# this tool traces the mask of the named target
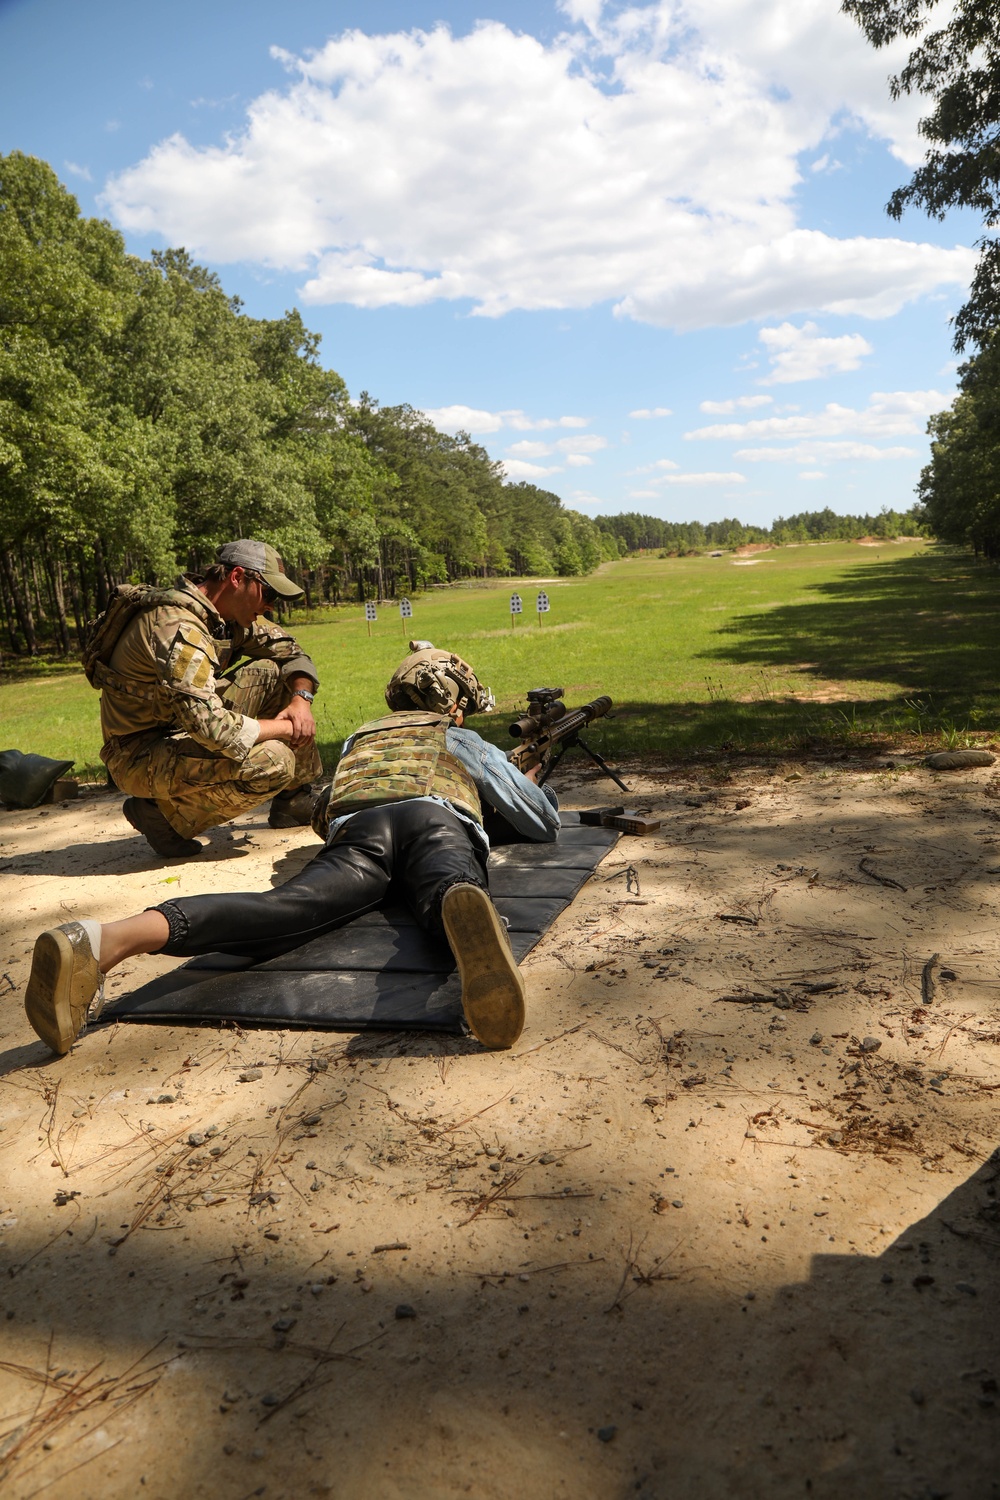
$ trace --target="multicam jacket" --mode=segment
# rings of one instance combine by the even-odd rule
[[[305,674],[318,683],[316,667],[285,629],[261,620],[248,629],[227,623],[195,584],[181,579],[170,601],[139,613],[125,628],[102,675],[101,722],[105,741],[149,731],[182,730],[213,753],[240,761],[245,759],[256,740],[258,722],[228,709],[219,695],[218,674],[243,657],[276,661],[284,677]]]

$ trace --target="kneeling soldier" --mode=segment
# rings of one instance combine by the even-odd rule
[[[186,575],[173,590],[121,588],[97,625],[83,663],[89,679],[101,692],[102,756],[116,785],[127,794],[123,814],[161,857],[191,857],[202,851],[194,836],[273,798],[269,823],[278,828],[308,824],[311,810],[311,782],[321,774],[311,704],[318,686],[315,666],[285,629],[257,618],[277,597],[300,598],[303,591],[288,578],[273,547],[247,538],[221,547],[215,564],[203,575]]]
[[[169,900],[138,915],[106,925],[85,918],[42,933],[36,943],[25,1003],[31,1027],[59,1055],[67,1052],[87,1021],[100,1013],[104,973],[127,957],[155,951],[182,958],[215,951],[265,960],[284,953],[377,907],[393,884],[424,930],[447,937],[460,973],[464,1013],[471,1032],[488,1048],[509,1048],[521,1033],[524,1017],[524,989],[505,929],[488,896],[487,860],[489,845],[482,825],[484,804],[498,812],[524,838],[551,843],[560,829],[555,794],[512,766],[502,752],[462,725],[466,712],[492,708],[492,697],[460,657],[413,642],[411,651],[386,688],[390,715],[362,725],[347,741],[332,784],[317,802],[312,824],[326,844],[309,865],[284,885],[258,894],[207,895]]]

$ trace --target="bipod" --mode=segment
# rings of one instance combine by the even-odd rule
[[[613,780],[623,792],[627,793],[631,791],[618,775],[607,763],[600,754],[587,745],[578,734],[560,742],[558,750],[550,759],[538,779],[538,784],[544,784],[568,749],[575,745],[582,749],[607,777]]]

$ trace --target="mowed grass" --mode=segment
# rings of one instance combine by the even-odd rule
[[[293,631],[316,660],[324,683],[316,705],[323,759],[332,766],[344,736],[359,722],[385,711],[382,688],[412,637],[428,639],[462,654],[495,690],[501,714],[474,724],[496,742],[509,746],[505,716],[532,686],[562,685],[571,705],[607,692],[615,701],[616,714],[591,730],[594,746],[613,756],[632,752],[680,755],[703,749],[795,748],[805,742],[925,734],[953,743],[1000,726],[1000,577],[964,553],[920,541],[874,546],[839,544],[790,547],[741,558],[631,559],[608,565],[590,578],[543,581],[553,607],[539,629],[534,609],[537,581],[492,581],[439,589],[413,599],[414,617],[403,626],[396,604],[383,604],[369,639],[362,609],[357,605],[293,619]],[[99,766],[97,697],[78,672],[18,677],[0,683],[0,748],[12,747],[75,760],[81,772]],[[516,587],[526,607],[518,628],[511,630],[507,599]]]

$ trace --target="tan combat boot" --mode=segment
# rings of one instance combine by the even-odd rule
[[[472,884],[457,884],[448,888],[443,897],[441,910],[444,929],[456,960],[462,984],[462,1002],[466,1020],[472,1033],[484,1046],[494,1049],[510,1048],[522,1032],[525,1015],[525,994],[524,985],[512,953],[507,932],[486,891]]]
[[[28,1019],[36,1034],[58,1055],[67,1054],[89,1018],[95,1019],[103,1005],[103,980],[89,935],[81,922],[71,922],[42,933],[36,940],[29,979],[25,994],[25,1007]]]

